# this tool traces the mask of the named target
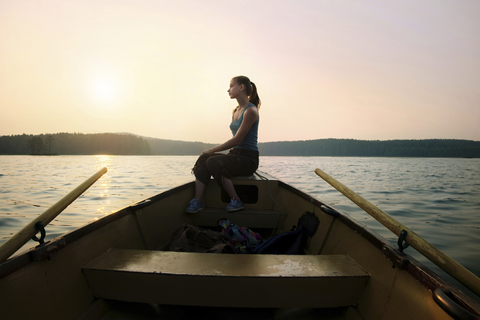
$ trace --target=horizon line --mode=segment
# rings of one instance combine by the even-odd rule
[[[386,139],[385,140],[379,139],[366,139],[344,138],[314,138],[316,139],[292,140],[280,140],[272,141],[258,142],[258,144],[269,143],[292,142],[303,142],[321,140],[345,140],[368,141],[372,142],[377,141],[409,141],[442,140],[470,141],[480,142],[480,140],[476,140],[461,138],[422,138],[408,139],[404,138]],[[35,136],[45,135],[70,134],[81,134],[86,135],[107,134],[130,135],[137,136],[142,138],[172,141],[181,142],[198,143],[209,144],[213,144],[217,145],[222,143],[208,142],[197,141],[187,140],[181,140],[160,138],[145,136],[129,132],[102,132],[92,133],[70,132],[59,132],[55,133],[51,133],[29,134],[24,133],[20,134],[12,134],[8,135],[2,134],[0,137],[7,136],[20,136],[24,135]]]

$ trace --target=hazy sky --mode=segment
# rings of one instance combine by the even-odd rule
[[[292,0],[288,1],[236,1],[86,0],[44,1],[0,0],[0,135],[69,132],[93,133],[108,132],[128,132],[146,136],[184,141],[222,142],[230,138],[229,123],[236,100],[230,100],[227,91],[232,76],[245,75],[256,83],[261,100],[259,142],[332,138],[347,138],[372,140],[446,138],[480,140],[480,1],[443,0],[355,1]]]

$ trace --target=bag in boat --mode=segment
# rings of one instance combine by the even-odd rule
[[[304,254],[304,249],[306,245],[307,240],[306,229],[302,226],[297,229],[282,233],[268,239],[254,249],[254,253],[259,254],[282,254],[297,255]]]
[[[253,253],[253,249],[258,245],[263,242],[261,235],[255,232],[248,228],[241,227],[237,225],[231,221],[227,219],[222,219],[217,222],[222,233],[233,247],[234,247],[237,253]]]
[[[285,232],[270,238],[255,248],[253,253],[260,254],[283,254],[300,255],[305,253],[304,250],[306,248],[308,239],[312,237],[316,232],[320,223],[319,219],[313,212],[305,212],[298,221],[297,226],[293,226],[292,230],[288,232]]]
[[[165,251],[188,252],[211,253],[236,253],[235,248],[229,244],[222,233],[187,224],[184,224],[173,233],[170,242],[162,249]]]
[[[306,211],[299,219],[297,223],[297,228],[303,227],[305,229],[306,235],[310,238],[314,236],[318,229],[320,222],[319,218],[316,216],[314,212],[312,212]]]

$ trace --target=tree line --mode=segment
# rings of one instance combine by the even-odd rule
[[[0,154],[21,155],[52,155],[56,154],[69,155],[82,155],[101,154],[124,155],[132,155],[151,154],[148,142],[141,137],[129,134],[118,134],[110,133],[92,134],[70,133],[55,133],[57,134],[23,135],[0,136]]]
[[[297,141],[270,142],[259,144],[260,153],[263,155],[280,156],[346,156],[369,157],[455,157],[476,158],[480,158],[480,141],[445,139],[407,140],[400,140],[372,141],[348,139],[321,139],[317,140]]]
[[[190,142],[141,137],[133,134],[108,133],[92,134],[70,133],[57,133],[53,134],[0,136],[0,154],[23,155],[57,154],[72,155],[106,154],[117,155],[197,155],[215,145],[201,142]],[[350,156],[373,157],[453,157],[480,158],[480,141],[447,139],[370,141],[349,139],[320,139],[316,140],[268,142],[258,144],[261,156]]]

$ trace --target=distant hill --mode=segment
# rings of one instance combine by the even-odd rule
[[[215,146],[217,144],[210,144],[199,142],[191,142],[172,140],[168,140],[153,138],[144,138],[148,143],[150,147],[151,154],[158,155],[199,155],[202,151],[207,150]]]
[[[25,135],[0,136],[0,154],[21,155],[37,155],[50,154],[73,155],[108,154],[123,155],[130,155],[151,154],[148,142],[143,138],[130,134],[101,133],[97,134],[65,133],[58,133],[54,134]]]
[[[401,140],[373,141],[346,139],[320,139],[318,140],[296,141],[270,142],[258,144],[261,155],[282,156],[351,156],[374,157],[453,157],[480,158],[480,141],[462,140],[428,139],[430,140]]]
[[[94,154],[133,155],[198,155],[203,151],[215,146],[215,144],[160,139],[145,137],[127,133],[106,133],[92,134],[70,133],[58,133],[54,134],[0,136],[0,154],[22,155],[37,154],[85,155]],[[259,143],[259,148],[261,156],[351,156],[374,157],[453,157],[480,158],[480,141],[436,139],[424,140],[402,140],[372,141],[348,139],[320,139],[316,140],[296,141],[286,141]]]

